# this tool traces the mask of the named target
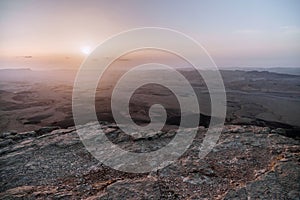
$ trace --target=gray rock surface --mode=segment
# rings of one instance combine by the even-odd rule
[[[299,141],[279,134],[266,127],[227,125],[224,129],[218,143],[210,153],[203,159],[198,159],[199,147],[205,134],[206,129],[201,127],[193,143],[183,156],[175,162],[160,170],[146,174],[132,174],[118,171],[108,168],[92,157],[84,147],[77,134],[75,128],[59,129],[48,127],[41,130],[21,133],[9,132],[1,135],[0,140],[0,199],[148,199],[300,199],[300,150]],[[148,137],[135,138],[124,134],[114,124],[102,124],[106,134],[111,141],[130,151],[140,152],[156,150],[167,144],[174,136],[175,132],[171,130],[167,133],[152,134]],[[93,123],[85,125],[93,126]]]

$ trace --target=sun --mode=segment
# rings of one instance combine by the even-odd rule
[[[91,48],[88,46],[83,46],[85,47],[81,47],[81,52],[86,55],[89,55],[91,52]]]

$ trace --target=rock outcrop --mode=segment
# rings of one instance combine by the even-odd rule
[[[199,159],[198,154],[206,129],[201,126],[192,145],[177,161],[160,170],[146,174],[133,174],[117,171],[103,165],[89,154],[79,138],[74,127],[63,129],[57,129],[57,127],[47,127],[40,130],[22,133],[8,132],[0,135],[0,198],[5,199],[115,199],[300,199],[300,150],[299,141],[279,134],[274,130],[264,127],[229,125],[225,126],[218,143],[210,153],[203,159]],[[146,146],[143,151],[151,150],[159,148],[171,140],[175,133],[171,130],[166,133],[153,134],[148,137],[141,137],[137,139],[124,134],[114,124],[101,124],[110,140],[124,148],[128,148],[132,151],[141,151],[141,147]],[[85,126],[93,126],[92,123]]]

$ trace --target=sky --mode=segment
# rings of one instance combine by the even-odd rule
[[[192,1],[166,0],[153,0],[149,1],[143,0],[99,0],[95,1],[85,0],[0,0],[0,68],[21,67],[44,68],[77,68],[90,51],[109,37],[120,32],[134,28],[149,27],[157,27],[170,28],[187,34],[203,45],[220,68],[239,67],[300,67],[300,0],[253,0],[249,1],[235,0],[218,1],[214,0],[206,1],[196,0]]]

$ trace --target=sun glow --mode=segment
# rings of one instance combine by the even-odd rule
[[[81,52],[86,55],[89,55],[91,52],[91,48],[88,46],[83,46],[85,47],[81,47]]]

